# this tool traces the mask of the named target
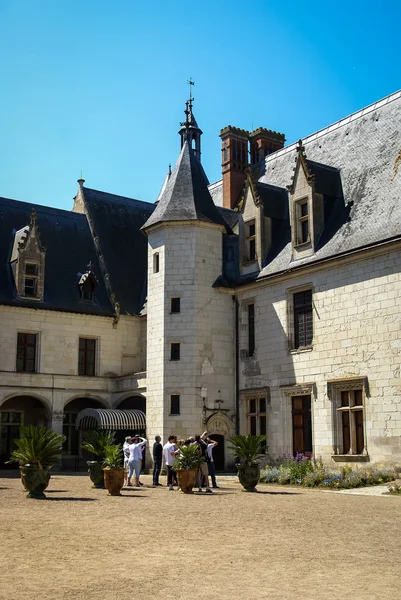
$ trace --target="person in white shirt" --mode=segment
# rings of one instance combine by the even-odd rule
[[[124,469],[125,473],[124,480],[124,485],[126,486],[128,482],[128,471],[129,451],[129,446],[132,442],[132,438],[129,436],[127,436],[123,445],[124,463]]]
[[[216,481],[215,470],[215,466],[213,456],[213,448],[218,445],[218,442],[213,440],[209,438],[207,438],[207,457],[208,457],[207,461],[208,471],[212,481],[212,487],[214,488],[218,488]]]
[[[176,473],[173,469],[173,465],[178,448],[177,445],[177,436],[170,435],[167,443],[163,447],[163,455],[168,472],[167,481],[169,490],[174,490],[173,483],[176,477]]]
[[[132,486],[131,480],[134,472],[135,472],[135,484],[137,488],[143,485],[139,480],[140,473],[142,460],[142,446],[146,445],[147,440],[139,436],[135,436],[132,441],[134,442],[128,446],[129,453],[129,458],[128,465],[129,469],[127,486]]]

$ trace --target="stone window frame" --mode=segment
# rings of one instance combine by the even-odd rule
[[[179,314],[181,311],[181,297],[179,296],[172,296],[170,299],[170,314]],[[177,309],[178,307],[178,310],[173,310],[174,301],[175,301],[175,306],[174,308]]]
[[[257,261],[257,255],[256,232],[256,219],[254,218],[244,222],[245,228],[245,263],[252,263]],[[251,227],[255,228],[254,229],[254,233],[251,234]]]
[[[293,201],[293,222],[295,226],[295,232],[294,247],[306,246],[311,244],[310,217],[310,204],[308,195]],[[303,225],[306,221],[308,230],[307,240],[303,240]],[[303,205],[307,207],[306,215],[302,215],[302,209]]]
[[[78,356],[77,367],[78,365],[77,374],[80,377],[97,377],[99,372],[100,347],[100,340],[97,336],[79,335],[78,338]],[[94,354],[95,352],[94,363],[94,374],[80,373],[80,362],[79,358],[80,352],[80,339],[87,340],[91,340],[95,341],[95,349]]]
[[[369,456],[367,446],[366,409],[366,398],[369,397],[369,388],[367,376],[356,377],[330,380],[327,383],[327,394],[332,403],[333,444],[333,452],[332,459],[339,462],[344,461],[369,461]],[[350,406],[348,410],[350,417],[349,421],[350,431],[350,448],[348,453],[344,454],[343,449],[343,434],[342,413],[348,409],[342,406],[342,392],[354,392],[360,390],[362,393],[362,405],[356,405],[352,404],[352,400],[353,396],[351,396]],[[363,449],[361,453],[356,454],[356,430],[355,419],[352,415],[356,412],[363,412]]]
[[[270,405],[270,388],[266,387],[240,391],[240,402],[242,417],[242,422],[247,435],[252,435],[251,419],[254,418],[256,427],[256,435],[267,435],[268,421],[268,412]],[[252,407],[251,402],[255,400],[255,409],[257,410],[251,412]],[[260,402],[264,400],[264,410],[260,410]],[[263,452],[263,454],[267,453],[268,449],[266,445]],[[263,422],[262,419],[264,419],[264,426],[260,426]],[[265,428],[265,433],[261,432]]]
[[[170,342],[170,361],[172,362],[176,362],[181,360],[181,343],[179,342]]]
[[[180,411],[181,407],[180,402],[180,394],[176,393],[172,393],[174,394],[170,394],[170,409],[169,416],[178,416],[181,414]],[[173,398],[178,399],[178,411],[176,412],[172,412],[173,408]]]
[[[286,290],[287,327],[287,334],[288,350],[290,354],[313,351],[313,341],[315,333],[314,300],[314,289],[312,283],[308,283],[295,287]],[[306,346],[301,346],[297,347],[295,343],[295,323],[294,300],[294,296],[299,292],[311,291],[312,326],[312,343]]]
[[[283,385],[279,388],[282,396],[283,406],[282,414],[284,419],[284,444],[289,450],[287,451],[291,454],[293,450],[293,444],[292,401],[292,397],[297,396],[311,396],[311,413],[312,435],[312,448],[314,452],[314,445],[315,447],[313,434],[314,430],[314,413],[313,404],[317,399],[317,387],[316,382],[306,382],[304,383]]]
[[[159,273],[160,269],[160,256],[159,252],[155,252],[154,254],[153,252],[153,274],[155,274]]]
[[[23,275],[23,297],[31,299],[39,299],[38,289],[39,285],[40,275],[40,261],[29,260],[25,260],[23,263],[24,270]],[[27,294],[27,281],[29,281],[32,280],[33,284],[33,294]],[[27,273],[27,269],[31,266],[36,267],[36,273]]]
[[[32,374],[41,372],[40,371],[40,332],[31,330],[27,331],[28,330],[17,330],[15,351],[16,365],[15,370],[19,373],[28,373]],[[35,347],[34,366],[34,371],[18,370],[18,362],[18,336],[21,335],[35,335]]]
[[[252,305],[254,306],[254,328],[256,321],[256,300],[255,297],[244,299],[241,303],[241,312],[240,321],[241,319],[240,328],[242,333],[241,338],[241,343],[240,356],[241,360],[245,360],[256,356],[256,327],[254,333],[254,347],[253,352],[254,353],[250,354],[250,347],[249,340],[250,342],[249,319],[249,306]]]

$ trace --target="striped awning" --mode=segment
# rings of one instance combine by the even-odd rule
[[[75,427],[82,430],[93,429],[123,430],[142,431],[146,429],[146,414],[139,410],[123,410],[87,408],[78,413],[76,420]]]

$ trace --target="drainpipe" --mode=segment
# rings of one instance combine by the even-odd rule
[[[240,416],[239,411],[240,407],[239,398],[239,303],[236,296],[232,298],[235,303],[235,406],[236,410],[235,415],[235,431],[237,435],[240,433]]]

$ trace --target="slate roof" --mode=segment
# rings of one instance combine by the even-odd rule
[[[401,235],[401,169],[395,175],[395,165],[397,157],[401,151],[401,92],[398,92],[302,140],[309,165],[315,176],[316,185],[321,192],[330,196],[336,188],[340,202],[333,208],[326,225],[314,255],[300,260],[292,260],[292,250],[290,239],[280,253],[263,268],[259,277],[267,275],[370,245]],[[296,143],[266,157],[265,172],[259,181],[283,188],[290,184],[296,157]]]
[[[127,198],[83,187],[83,191],[88,218],[93,236],[97,238],[98,247],[104,262],[105,270],[109,277],[110,288],[120,306],[120,313],[125,314],[139,315],[145,302],[147,290],[147,260],[148,244],[146,235],[139,230],[155,209],[155,205],[137,200]]]
[[[273,241],[268,255],[264,260],[265,265],[258,277],[271,276],[283,271],[387,240],[401,235],[401,162],[397,171],[397,157],[401,157],[401,90],[357,112],[302,140],[309,169],[315,177],[315,190],[325,196],[325,226],[316,246],[314,255],[293,261],[289,222],[274,221],[272,229]],[[265,215],[277,218],[278,196],[286,197],[287,207],[289,201],[287,186],[291,184],[297,155],[295,143],[266,157],[263,171],[256,186],[259,194],[263,199]],[[219,202],[222,196],[222,181],[210,185],[214,201]],[[277,190],[276,201],[269,200],[269,191],[264,186]],[[260,163],[255,168],[260,169]]]
[[[163,222],[197,220],[226,226],[224,219],[214,204],[208,189],[203,169],[187,141],[185,141],[178,160],[155,210],[143,227],[144,230],[152,226]]]
[[[99,315],[113,315],[114,311],[108,296],[101,272],[93,239],[85,215],[4,198],[0,198],[0,303],[2,304]],[[34,300],[20,299],[17,295],[10,262],[15,232],[25,227],[30,221],[32,208],[36,208],[37,224],[42,246],[46,249],[45,270],[45,287],[44,300],[40,302]],[[77,285],[79,272],[84,272],[90,260],[99,284],[95,292],[95,302],[82,302]]]

